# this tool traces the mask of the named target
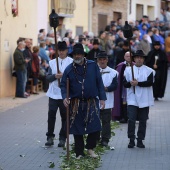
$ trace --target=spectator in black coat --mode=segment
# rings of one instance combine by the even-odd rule
[[[97,55],[100,51],[99,47],[99,43],[98,39],[94,39],[93,43],[93,47],[91,51],[87,54],[86,58],[89,60],[91,60],[96,61],[97,57]]]

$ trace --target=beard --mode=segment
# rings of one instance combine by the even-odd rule
[[[83,63],[81,62],[85,59],[83,57],[80,59],[75,60],[77,59],[73,59],[73,62],[77,64]]]

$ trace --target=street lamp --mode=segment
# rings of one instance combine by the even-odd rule
[[[58,75],[60,73],[59,69],[58,58],[58,47],[57,43],[56,30],[57,26],[58,28],[59,22],[59,17],[57,13],[55,13],[55,9],[52,9],[52,11],[50,15],[49,16],[50,26],[54,28],[55,43],[56,58],[57,70]],[[58,86],[60,86],[60,79],[58,79]]]
[[[50,15],[49,14],[50,26],[55,28],[58,27],[59,23],[59,17],[57,13],[55,13],[55,9],[52,9],[52,11]]]
[[[52,13],[49,15],[50,25],[50,26],[54,28],[55,41],[56,55],[57,72],[58,73],[60,73],[59,69],[58,58],[58,48],[57,44],[56,31],[57,26],[58,28],[59,22],[59,17],[57,13],[55,13],[55,9],[52,9]],[[69,160],[69,105],[67,108],[67,160]],[[69,81],[67,78],[67,100],[69,97]],[[58,86],[60,86],[60,79],[58,79]]]
[[[134,80],[134,73],[132,61],[132,55],[131,50],[130,39],[133,35],[132,29],[131,25],[128,24],[128,21],[125,21],[125,26],[124,24],[123,31],[124,37],[128,39],[129,47],[130,55],[131,63],[130,63],[132,75],[132,79]],[[133,89],[135,94],[135,87]]]

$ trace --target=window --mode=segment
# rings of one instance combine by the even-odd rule
[[[107,24],[107,15],[103,14],[98,14],[98,33],[100,33],[100,31],[104,31]]]
[[[51,9],[55,9],[55,0],[51,0]]]
[[[83,33],[83,27],[81,26],[76,26],[76,35],[82,35]]]
[[[132,10],[132,0],[129,0],[129,14],[131,14]]]

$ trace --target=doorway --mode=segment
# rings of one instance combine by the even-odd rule
[[[105,31],[105,28],[107,24],[107,15],[103,14],[98,14],[98,33],[99,35],[100,31]]]
[[[136,4],[136,20],[141,20],[141,19],[143,16],[143,5],[139,4]]]
[[[116,22],[118,18],[122,18],[122,13],[118,12],[113,12],[113,20]]]
[[[148,6],[147,9],[147,13],[149,17],[150,20],[154,20],[155,19],[154,14],[154,7],[152,6]]]

